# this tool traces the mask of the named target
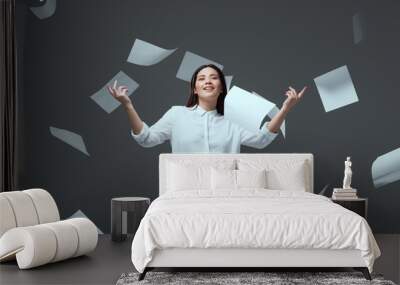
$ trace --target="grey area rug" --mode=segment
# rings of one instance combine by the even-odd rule
[[[372,275],[373,281],[366,280],[361,272],[148,272],[144,280],[138,281],[139,273],[126,273],[121,275],[116,284],[118,285],[155,284],[159,285],[168,284],[174,285],[193,284],[211,284],[216,285],[220,284],[224,285],[241,284],[280,284],[284,285],[295,284],[326,284],[331,285],[336,284],[340,285],[353,284],[373,284],[396,285],[392,281],[386,280],[380,275]]]

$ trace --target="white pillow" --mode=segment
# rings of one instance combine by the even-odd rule
[[[307,166],[306,161],[287,160],[245,160],[238,160],[238,170],[259,170],[266,169],[267,173],[267,188],[275,190],[306,191],[310,182],[308,181],[307,176],[308,170]]]
[[[211,168],[211,189],[215,190],[222,189],[227,189],[232,190],[236,189],[236,170],[222,169]]]
[[[236,174],[237,188],[267,188],[267,172],[264,168],[260,170],[235,170]]]
[[[170,161],[167,165],[167,170],[166,185],[167,191],[180,191],[197,189],[198,190],[211,190],[211,168],[222,169],[235,169],[235,161],[233,160],[198,161],[195,163],[186,160],[184,161]]]
[[[250,170],[252,171],[240,170],[219,169],[211,168],[211,188],[214,190],[218,190],[222,189],[227,190],[227,189],[234,190],[238,190],[242,188],[266,188],[267,183],[266,178],[266,169],[258,170]]]

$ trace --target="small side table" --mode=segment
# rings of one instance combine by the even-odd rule
[[[331,199],[333,202],[338,204],[345,208],[350,210],[356,213],[366,219],[367,219],[367,215],[368,199],[366,198],[359,198],[355,199]]]
[[[150,199],[143,197],[120,197],[116,198],[112,198],[111,203],[111,233],[112,241],[124,241],[126,238],[128,233],[134,234],[137,230],[139,226],[141,220],[145,214],[150,204]]]

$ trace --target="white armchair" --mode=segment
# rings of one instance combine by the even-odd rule
[[[61,221],[56,203],[50,194],[46,191],[42,189],[28,189],[30,190],[5,192],[0,193],[0,262],[16,259],[20,269],[26,269],[78,256],[83,255],[95,249],[98,239],[97,227],[89,219],[83,218],[78,218]]]

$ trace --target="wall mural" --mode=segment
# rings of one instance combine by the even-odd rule
[[[174,72],[175,79],[183,81],[190,84],[193,74],[197,71],[197,79],[200,73],[204,78],[213,74],[202,74],[202,70],[197,70],[201,65],[212,64],[217,67],[210,70],[218,74],[217,69],[223,70],[228,69],[228,73],[220,78],[226,88],[225,107],[225,112],[222,117],[232,123],[239,126],[242,131],[258,135],[260,131],[266,134],[264,129],[266,121],[270,121],[283,111],[283,107],[279,108],[280,102],[286,98],[299,98],[306,93],[305,97],[318,95],[320,107],[324,110],[326,115],[342,117],[347,112],[353,112],[351,107],[365,100],[366,95],[358,91],[362,88],[363,81],[351,79],[358,68],[356,62],[347,62],[349,58],[345,56],[340,59],[340,55],[334,58],[338,63],[332,68],[322,69],[311,61],[307,69],[308,78],[304,76],[300,79],[306,84],[314,83],[314,90],[309,93],[297,81],[297,91],[290,86],[283,97],[270,96],[268,92],[252,91],[263,89],[247,78],[241,79],[239,70],[232,69],[232,58],[225,61],[219,58],[220,50],[213,55],[212,48],[201,54],[197,51],[189,50],[192,45],[184,42],[179,46],[175,45],[176,41],[167,42],[163,37],[163,45],[156,41],[152,42],[146,38],[146,31],[137,33],[141,37],[136,37],[129,43],[132,33],[128,34],[116,30],[117,36],[128,38],[122,43],[114,42],[118,47],[120,58],[125,58],[125,64],[109,66],[105,65],[101,67],[108,68],[107,72],[110,76],[97,81],[97,86],[88,80],[84,83],[91,86],[93,92],[80,100],[89,100],[103,111],[103,115],[112,118],[113,114],[121,110],[121,96],[134,102],[142,96],[143,88],[152,88],[152,86],[143,86],[139,77],[141,72],[147,77],[160,76],[159,72],[152,74],[151,68],[168,63],[170,73]],[[266,141],[255,143],[252,136],[238,141],[239,147],[230,145],[235,141],[234,135],[223,130],[224,124],[216,124],[214,128],[220,128],[220,141],[229,140],[229,147],[211,147],[221,142],[216,139],[206,148],[201,147],[197,149],[193,147],[184,147],[197,139],[202,135],[203,129],[196,135],[181,142],[173,142],[174,138],[169,127],[172,120],[188,123],[191,119],[177,107],[173,107],[168,110],[154,126],[150,128],[144,123],[141,136],[132,132],[132,136],[140,145],[148,147],[157,145],[167,140],[171,140],[172,151],[179,152],[240,152],[240,144],[259,148],[264,147],[275,138],[271,137]],[[357,160],[354,164],[355,176],[368,176],[376,190],[388,185],[398,184],[400,179],[400,148],[380,150],[374,147],[373,152],[375,159],[368,165],[369,173],[357,173]],[[64,17],[74,17],[68,3],[58,3],[56,12],[56,1],[48,0],[30,7],[31,15],[24,14],[24,21],[28,22],[41,21],[33,31],[38,31],[45,25],[52,25],[55,30],[69,20]],[[64,125],[54,122],[46,126],[49,132],[59,143],[63,142],[90,159],[101,154],[91,149],[95,142],[88,143],[93,137],[87,138],[78,131],[82,128],[78,125],[66,130]],[[348,32],[352,36],[354,50],[370,44],[367,34],[368,15],[363,12],[356,11],[349,19]],[[290,121],[292,113],[286,118],[281,119],[276,126],[284,138],[273,144],[285,144],[287,139],[291,137],[291,128],[288,128],[286,120]],[[387,228],[378,226],[383,232],[400,231],[399,225],[391,225]],[[24,50],[28,49],[33,39],[28,36],[26,31]],[[188,124],[182,129],[174,131],[176,140],[177,133],[184,136],[188,130]],[[326,187],[322,190],[314,189],[318,193],[330,196],[332,192]],[[300,107],[293,116],[301,117],[303,113],[310,111]],[[341,169],[344,157],[336,157],[337,161],[336,169]],[[251,52],[251,46],[248,51],[243,51],[243,54],[236,58],[237,61],[244,60],[243,55]],[[127,67],[127,63],[138,66],[134,73]],[[33,69],[24,68],[23,72],[26,79]],[[33,51],[24,51],[25,58],[33,57]],[[379,223],[378,214],[374,214],[374,219],[371,223],[375,225]],[[253,41],[248,45],[257,46],[257,36],[253,36]],[[290,68],[290,63],[283,62],[282,69]],[[369,211],[380,212],[382,204]],[[19,7],[21,16],[25,6],[20,2]],[[125,115],[123,122],[128,129],[128,121]],[[326,185],[332,181],[321,181],[320,186]],[[103,219],[95,217],[102,225],[106,224]],[[223,44],[213,38],[213,45]],[[177,82],[169,81],[171,90]],[[151,10],[150,6],[143,8],[148,14]],[[294,148],[285,150],[291,152],[299,150]],[[27,87],[24,87],[24,96],[27,96]],[[210,32],[218,35],[222,30]],[[158,101],[152,101],[150,105],[155,106]],[[156,39],[158,37],[150,34],[149,38]],[[114,4],[124,7],[127,3]],[[163,75],[171,79],[171,73]],[[317,126],[305,126],[306,130]],[[180,102],[185,103],[186,98],[181,98]],[[363,191],[364,196],[369,196],[368,192]],[[306,100],[299,105],[307,105]],[[152,130],[156,135],[148,135]],[[156,14],[160,15],[162,11],[158,10]],[[51,37],[51,33],[47,33],[46,37]],[[215,92],[211,89],[203,92]],[[142,116],[141,108],[137,112]],[[99,58],[107,55],[98,54]],[[370,207],[375,205],[370,200]],[[88,18],[95,16],[89,13]],[[360,62],[370,60],[365,58]],[[195,80],[193,88],[197,86]],[[343,176],[334,179],[340,180]],[[40,71],[39,64],[36,69]],[[347,128],[342,125],[340,129]],[[147,132],[144,136],[143,129]],[[286,105],[288,99],[282,105]],[[151,108],[146,112],[152,112]],[[352,156],[352,152],[346,154]],[[82,116],[87,114],[83,111]],[[268,5],[264,4],[267,10]],[[30,28],[25,27],[29,32]],[[87,6],[85,11],[89,11]],[[282,28],[283,33],[286,28]]]

